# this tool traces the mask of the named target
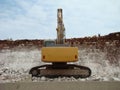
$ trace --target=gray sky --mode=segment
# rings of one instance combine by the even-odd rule
[[[15,40],[16,39],[55,39],[56,37],[57,17],[57,11],[58,7],[63,9],[63,13],[64,23],[66,30],[66,37],[69,38],[81,37],[97,35],[98,34],[104,35],[108,34],[112,32],[120,32],[120,0],[0,0],[0,39],[6,39],[11,38]]]

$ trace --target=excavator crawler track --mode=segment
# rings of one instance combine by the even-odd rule
[[[72,64],[68,64],[63,67],[65,68],[59,68],[61,67],[57,68],[53,66],[55,65],[47,65],[37,66],[32,68],[29,73],[30,74],[34,77],[40,77],[44,76],[50,78],[63,77],[67,77],[82,78],[86,78],[90,76],[91,75],[91,71],[90,68],[83,66],[76,65]]]

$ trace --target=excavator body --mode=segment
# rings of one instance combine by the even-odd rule
[[[33,75],[31,76],[42,77],[40,76],[53,77],[51,78],[62,76],[60,77],[64,76],[71,77],[71,76],[77,78],[86,78],[90,76],[91,75],[91,71],[90,68],[83,66],[72,64],[67,64],[70,62],[77,62],[78,60],[78,48],[76,47],[70,47],[70,46],[65,44],[65,30],[63,20],[62,9],[58,9],[57,18],[57,40],[54,41],[50,40],[44,41],[44,45],[41,50],[41,61],[46,62],[44,63],[49,63],[51,64],[40,65],[42,66],[37,66],[32,68],[29,73]]]

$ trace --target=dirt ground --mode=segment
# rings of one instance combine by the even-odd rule
[[[92,81],[88,82],[90,81],[86,82],[29,82],[13,83],[1,83],[0,86],[0,90],[120,90],[120,82],[103,82],[97,81],[99,82],[95,81],[90,82]]]

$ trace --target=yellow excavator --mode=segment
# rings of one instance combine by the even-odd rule
[[[78,61],[78,48],[76,47],[70,47],[70,46],[65,44],[65,30],[63,20],[62,9],[58,9],[57,12],[57,40],[46,40],[44,41],[44,45],[41,50],[41,60],[46,63],[50,63],[48,64],[47,64],[39,66],[34,67],[30,69],[29,74],[33,75],[31,76],[39,77],[43,76],[51,78],[58,77],[72,77],[70,76],[77,78],[86,78],[90,76],[91,75],[91,71],[90,68],[83,66],[72,64],[68,63],[71,62],[73,62],[71,63]]]

